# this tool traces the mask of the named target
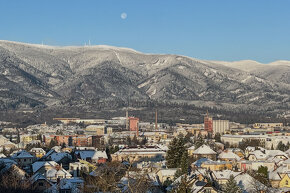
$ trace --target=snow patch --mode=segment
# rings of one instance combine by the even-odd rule
[[[150,83],[150,80],[147,81],[139,85],[138,84],[138,88],[140,88],[144,87]]]

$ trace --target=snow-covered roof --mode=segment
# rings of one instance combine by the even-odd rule
[[[176,172],[178,169],[176,168],[173,168],[169,169],[162,169],[158,171],[160,172],[162,176],[174,176]]]
[[[209,146],[205,145],[203,145],[201,146],[192,153],[195,154],[204,155],[207,154],[218,154],[216,152],[212,150]]]
[[[53,161],[57,162],[61,160],[65,157],[69,157],[67,158],[72,159],[71,155],[68,153],[64,152],[56,153],[57,152],[53,153],[50,155],[52,161]]]
[[[34,173],[37,171],[42,167],[46,165],[52,165],[50,166],[54,167],[58,165],[55,161],[36,161],[38,162],[34,162],[32,165],[33,174]]]
[[[36,172],[38,173],[35,173],[32,177],[31,175],[30,181],[33,183],[38,180],[45,180],[49,182],[50,183],[47,179],[43,174]]]
[[[269,179],[272,180],[281,180],[280,176],[277,171],[271,171],[273,172],[269,172]]]
[[[229,170],[224,170],[222,171],[213,171],[213,175],[217,178],[215,179],[229,179],[232,174],[234,177],[240,174],[242,172],[236,172]]]
[[[93,150],[78,150],[74,152],[76,153],[74,154],[81,156],[79,157],[83,160],[89,159],[92,159],[93,155],[94,157],[95,151]]]
[[[190,147],[189,146],[188,150],[195,150],[195,146],[194,145]]]
[[[196,165],[194,166],[201,167],[202,163],[206,162],[207,161],[213,161],[207,158],[202,158],[200,159],[199,159],[192,164]]]
[[[238,186],[243,190],[248,193],[250,192],[254,192],[256,187],[259,186],[259,190],[260,188],[261,190],[266,188],[266,186],[261,183],[253,178],[249,174],[245,173],[246,174],[241,174],[236,176],[235,179],[237,183]]]
[[[220,159],[224,159],[235,160],[239,161],[241,158],[237,155],[231,151],[225,151],[221,153],[220,153],[218,157]]]
[[[45,153],[45,151],[41,148],[33,148],[29,151],[32,152],[40,152]]]
[[[284,152],[280,150],[265,150],[265,154],[269,157],[282,156],[286,157],[287,159],[288,157],[288,155]]]
[[[29,158],[33,158],[35,157],[31,155],[31,154],[24,150],[20,151],[16,153],[12,156],[14,159],[20,159]]]
[[[93,154],[92,160],[98,160],[100,158],[108,159],[107,155],[105,151],[95,151],[94,156]]]
[[[6,156],[2,153],[0,153],[0,158],[6,158]]]
[[[59,169],[53,168],[46,171],[46,176],[49,178],[53,178],[60,175],[64,175],[68,178],[72,177],[72,176],[69,172],[62,168]]]
[[[259,160],[262,160],[267,158],[267,155],[263,153],[263,152],[259,150],[256,150],[254,151],[248,154],[250,155],[248,156],[253,155]]]

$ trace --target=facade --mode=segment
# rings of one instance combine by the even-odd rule
[[[195,150],[192,154],[193,157],[197,159],[203,158],[207,158],[212,160],[216,160],[216,157],[217,153],[210,148],[210,147],[206,145],[203,145],[201,146]]]
[[[210,133],[214,132],[213,131],[213,118],[208,115],[208,112],[207,114],[204,118],[204,130]]]
[[[56,141],[58,145],[66,144],[68,146],[79,146],[84,147],[91,146],[92,144],[92,138],[91,136],[83,135],[45,135],[44,137],[44,141],[46,145],[49,145],[52,139]]]
[[[128,118],[129,120],[129,128],[131,132],[135,132],[137,137],[138,135],[139,137],[139,118],[134,117],[130,117]]]
[[[256,123],[252,126],[255,128],[270,128],[268,127],[273,128],[279,128],[283,127],[283,123]]]
[[[214,134],[216,133],[221,133],[219,134],[227,133],[225,132],[230,130],[229,124],[229,120],[213,120],[213,132]]]
[[[44,157],[43,156],[47,153],[41,148],[32,148],[30,151],[31,154],[38,158]]]
[[[127,148],[121,149],[117,152],[111,155],[113,161],[128,161],[133,162],[148,161],[152,161],[154,162],[159,161],[163,161],[165,158],[166,154],[165,150],[163,150],[160,148],[156,146],[154,147],[148,146],[146,147],[141,147]]]
[[[86,127],[85,132],[87,135],[102,135],[106,134],[106,129],[104,125],[90,125]]]

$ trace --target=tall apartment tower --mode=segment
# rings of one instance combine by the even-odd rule
[[[213,119],[210,115],[209,117],[208,111],[206,115],[204,118],[204,128],[207,132],[212,133],[213,131]]]

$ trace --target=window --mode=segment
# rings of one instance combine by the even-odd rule
[[[286,180],[285,185],[288,185],[288,180]]]
[[[39,182],[39,186],[44,186],[44,183],[43,182]]]

